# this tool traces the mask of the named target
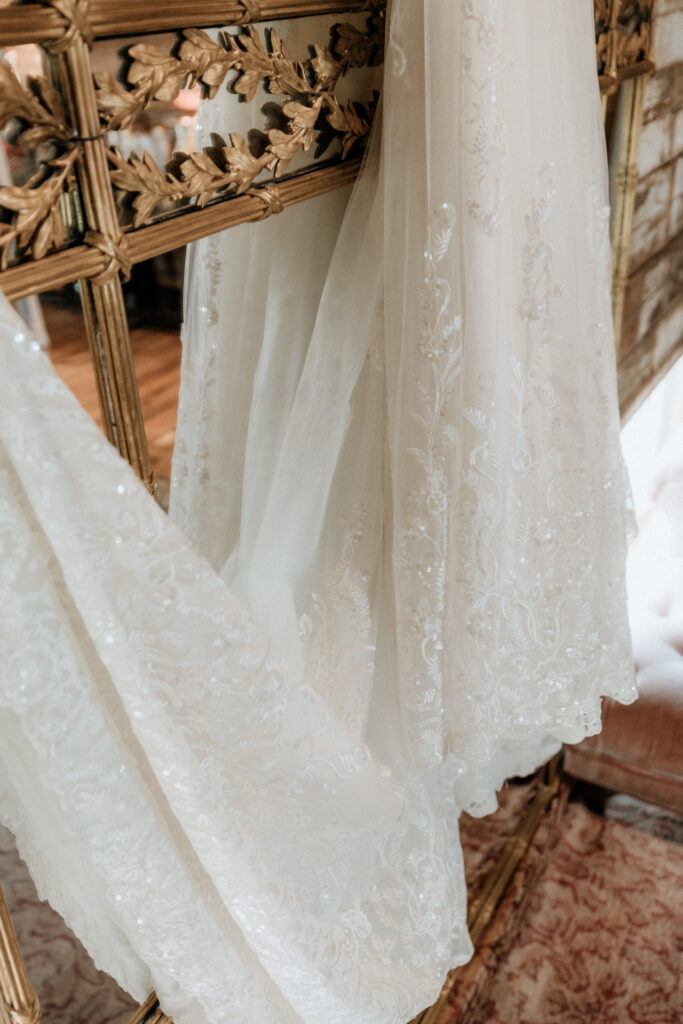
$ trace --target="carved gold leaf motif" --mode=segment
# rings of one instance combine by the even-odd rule
[[[77,152],[59,95],[47,78],[29,78],[24,86],[7,63],[0,60],[0,129],[7,129],[8,140],[28,153],[48,146],[51,151],[50,157],[43,160],[39,169],[24,186],[0,186],[0,269],[5,270],[12,254],[30,254],[35,260],[64,243],[66,232],[59,205],[59,198],[64,191],[75,187],[74,168]]]
[[[55,90],[46,78],[29,78],[24,87],[6,61],[0,61],[0,129],[4,129],[10,121],[16,119],[19,127],[13,138],[20,147],[28,148],[50,140],[66,141],[71,134],[65,120],[64,110],[59,97]]]
[[[278,129],[272,129],[268,132],[269,144],[268,149],[278,159],[278,170],[285,170],[294,155],[300,150],[308,151],[313,141],[315,124],[321,111],[323,97],[319,96],[310,106],[292,101],[284,105],[282,109],[288,120],[288,131],[282,131]]]
[[[381,9],[376,11],[370,18],[368,22],[368,31],[362,32],[354,25],[347,23],[336,26],[333,48],[335,54],[342,64],[344,71],[348,68],[359,68],[367,66],[377,66],[382,63],[383,57],[385,33],[385,10]]]
[[[594,11],[596,35],[596,55],[599,75],[609,73],[610,57],[612,7],[609,0],[594,0]]]
[[[269,32],[269,48],[265,47],[256,28],[251,25],[246,33],[238,36],[225,35],[225,41],[230,47],[235,59],[234,68],[240,72],[231,89],[249,101],[253,99],[259,86],[263,83],[267,91],[274,94],[305,95],[312,91],[305,64],[291,60],[286,46],[274,29]]]
[[[116,187],[130,196],[136,227],[144,223],[163,201],[190,200],[202,207],[217,195],[247,192],[262,173],[281,174],[298,152],[315,146],[316,158],[335,140],[340,146],[342,159],[358,152],[369,132],[376,102],[342,104],[333,91],[348,69],[381,63],[384,43],[384,7],[373,9],[364,29],[351,24],[334,25],[327,45],[315,44],[305,60],[294,60],[277,31],[258,31],[253,25],[215,40],[199,29],[184,29],[173,53],[143,43],[132,47],[125,85],[106,73],[97,76],[97,95],[103,128],[130,126],[137,113],[156,100],[172,101],[184,87],[200,85],[205,96],[212,97],[223,85],[248,100],[261,88],[284,99],[269,105],[265,131],[252,131],[244,138],[233,133],[202,154],[176,154],[166,168],[158,168],[150,157],[124,159],[118,151],[110,150],[111,178]],[[22,85],[7,63],[0,60],[0,126],[9,131],[11,141],[34,154],[42,168],[25,186],[0,189],[0,262],[5,267],[12,252],[30,256],[40,255],[65,241],[58,198],[74,184],[75,154],[81,148],[67,121],[61,100],[47,78],[33,79]],[[617,84],[616,74],[649,57],[653,0],[594,0],[597,57],[605,89]],[[52,5],[69,10],[86,10],[79,0]]]
[[[299,97],[332,90],[341,76],[350,68],[380,65],[383,56],[385,19],[383,10],[369,18],[367,31],[363,32],[349,24],[333,26],[330,46],[315,45],[315,57],[302,61],[292,60],[285,43],[273,28],[266,33],[267,45],[254,25],[237,34],[225,33],[218,44],[200,29],[190,29],[183,31],[183,40],[176,56],[150,45],[137,44],[128,51],[132,59],[125,86],[107,72],[97,72],[98,103],[105,129],[128,128],[137,114],[142,111],[154,100],[173,101],[182,89],[200,84],[209,98],[214,97],[230,71],[238,72],[229,89],[251,101],[262,84],[269,93]]]
[[[652,41],[652,19],[655,0],[594,0],[594,9],[596,32],[596,50],[599,75],[611,77],[611,88],[616,87],[617,81],[616,73],[632,67],[640,62],[649,60]]]
[[[640,61],[648,58],[651,45],[651,28],[653,4],[653,0],[621,0],[618,12],[615,35],[616,41],[616,62],[619,69],[630,66]]]
[[[181,89],[199,84],[207,96],[214,96],[230,72],[235,74],[227,88],[250,102],[260,87],[286,99],[282,104],[268,104],[268,131],[251,131],[247,139],[234,133],[229,134],[230,145],[215,146],[201,153],[175,155],[162,172],[149,156],[124,158],[118,150],[110,150],[111,178],[118,190],[133,196],[134,226],[141,226],[162,202],[192,199],[202,207],[216,194],[229,191],[239,195],[249,190],[257,177],[266,169],[274,175],[283,173],[297,153],[309,150],[315,141],[317,157],[336,139],[340,142],[342,160],[359,148],[369,133],[377,97],[366,106],[354,102],[343,106],[332,93],[340,77],[349,69],[380,63],[383,55],[384,11],[370,16],[365,33],[352,25],[333,25],[329,46],[315,45],[312,56],[303,61],[293,59],[280,35],[272,29],[262,35],[254,25],[235,34],[225,33],[218,44],[201,30],[186,30],[176,56],[150,46],[136,45],[128,52],[133,59],[127,77],[127,88],[106,73],[96,76],[99,108],[105,128],[121,128],[131,124],[137,113],[156,99],[173,100]]]
[[[222,84],[227,74],[234,66],[235,58],[231,51],[227,51],[221,44],[211,39],[204,31],[196,29],[188,29],[183,32],[184,39],[179,50],[179,58],[193,66],[192,81],[202,84],[207,98],[213,98]]]
[[[6,269],[14,245],[21,253],[30,252],[34,259],[39,259],[51,249],[59,246],[65,242],[65,229],[59,206],[59,197],[66,188],[72,188],[75,183],[73,172],[74,164],[78,154],[76,148],[51,161],[32,178],[25,187],[11,186],[0,188],[0,208],[11,215],[10,221],[0,221],[0,269]]]
[[[328,119],[329,124],[341,138],[342,158],[345,158],[358,141],[366,136],[369,132],[372,118],[368,116],[366,110],[358,104],[350,103],[346,106],[339,104],[335,97],[330,97],[328,104],[330,108]]]

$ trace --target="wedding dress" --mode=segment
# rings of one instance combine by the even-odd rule
[[[599,696],[634,697],[623,580],[626,491],[620,455],[609,305],[604,150],[595,77],[591,1],[532,0],[519,11],[498,0],[395,0],[391,11],[381,124],[352,197],[327,196],[264,223],[199,243],[190,256],[181,410],[169,520],[95,428],[4,299],[0,329],[0,550],[3,562],[0,816],[12,829],[41,891],[69,922],[99,964],[140,1000],[154,987],[164,1010],[180,1024],[402,1024],[436,997],[445,972],[471,955],[457,820],[460,806],[486,812],[507,773],[529,770],[560,745],[599,728]]]

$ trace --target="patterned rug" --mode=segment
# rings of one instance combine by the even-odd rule
[[[621,796],[608,801],[605,816],[595,815],[579,803],[569,803],[558,822],[546,828],[545,852],[536,854],[532,893],[514,920],[514,939],[500,942],[486,959],[487,971],[480,971],[475,998],[459,999],[450,1024],[561,1024],[680,1024],[683,1014],[683,821]],[[31,980],[39,994],[44,1024],[122,1024],[136,1008],[132,1000],[107,976],[99,972],[61,918],[39,899],[9,833],[0,827],[0,877]],[[528,786],[512,785],[503,789],[500,812],[486,819],[463,818],[462,835],[470,893],[474,896],[513,828],[529,795]],[[521,901],[520,893],[510,892],[510,901]]]
[[[578,1024],[681,1024],[683,1020],[683,845],[683,821],[654,808],[621,796],[610,799],[604,816],[598,816],[579,803],[569,803],[554,843],[514,931],[487,962],[484,982],[466,1012],[454,1008],[452,1024]]]
[[[80,943],[61,918],[47,903],[40,901],[26,867],[18,855],[12,835],[0,825],[0,882],[9,909],[30,980],[39,997],[43,1024],[117,1024],[128,1019],[136,1007],[135,1002],[107,975],[98,971]]]

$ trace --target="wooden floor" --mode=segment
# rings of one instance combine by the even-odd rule
[[[131,330],[131,338],[152,467],[162,484],[169,480],[176,423],[180,370],[181,346],[178,334],[161,328],[145,327]],[[76,310],[44,304],[43,308],[50,345],[49,351],[54,367],[88,413],[101,425],[95,380],[82,318]]]

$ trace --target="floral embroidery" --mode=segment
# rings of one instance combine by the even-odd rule
[[[524,219],[526,237],[521,249],[519,319],[524,326],[524,341],[510,357],[509,415],[504,430],[494,415],[495,407],[463,409],[463,459],[460,527],[455,538],[463,584],[459,604],[466,632],[453,651],[453,680],[451,721],[457,722],[451,742],[468,765],[468,794],[476,793],[477,765],[495,764],[507,736],[566,730],[567,737],[599,730],[600,708],[599,692],[577,694],[577,680],[599,675],[598,690],[633,699],[632,675],[624,661],[628,640],[594,618],[597,571],[594,554],[599,545],[594,532],[606,508],[606,498],[590,490],[572,487],[589,455],[588,431],[579,414],[572,415],[571,385],[557,376],[557,347],[564,344],[557,306],[565,297],[554,270],[551,221],[559,192],[557,168],[552,163],[541,170]],[[623,569],[618,551],[610,551],[611,567],[602,566],[623,590]],[[623,520],[622,489],[608,513],[615,523]],[[604,226],[604,211],[599,211],[595,223],[596,239]],[[596,391],[590,408],[601,402],[598,384],[586,383]],[[604,438],[609,450],[618,452],[618,438]],[[481,380],[482,392],[493,393],[492,380]],[[491,776],[481,788],[483,810]],[[604,325],[591,325],[597,340]],[[604,666],[610,664],[608,681]]]
[[[183,382],[179,397],[177,425],[172,467],[171,496],[173,517],[190,536],[197,528],[189,510],[196,498],[195,491],[201,493],[211,484],[215,487],[224,487],[223,481],[212,481],[211,467],[212,463],[211,451],[206,439],[210,436],[214,413],[217,378],[219,316],[217,304],[222,271],[219,236],[213,235],[198,242],[195,254],[205,272],[192,275],[199,291],[197,307],[198,323],[192,334],[199,332],[202,342],[192,352],[187,330],[183,329],[183,349],[181,373]],[[219,523],[223,507],[220,503],[213,501],[212,505]],[[185,419],[193,424],[192,431],[184,426]],[[188,447],[188,439],[194,442]]]
[[[503,15],[500,0],[464,0],[463,10],[462,77],[462,139],[464,151],[472,158],[467,164],[469,171],[467,182],[470,191],[466,201],[468,211],[485,235],[494,236],[499,226],[503,200],[502,180],[505,168],[506,144],[500,101],[502,88],[503,48]]]
[[[424,284],[422,291],[423,329],[416,346],[424,362],[424,374],[412,380],[420,405],[411,415],[423,438],[421,447],[413,446],[408,450],[420,469],[420,486],[412,490],[408,497],[410,516],[403,524],[399,540],[398,591],[408,610],[409,629],[399,640],[404,670],[411,681],[408,698],[410,709],[418,719],[417,733],[426,762],[440,759],[443,753],[441,746],[443,705],[442,694],[443,670],[442,666],[447,559],[449,539],[449,505],[445,461],[456,440],[455,425],[444,418],[454,383],[461,370],[461,318],[452,312],[451,285],[440,273],[440,267],[450,248],[456,226],[455,208],[445,201],[431,217],[428,229]]]
[[[312,594],[310,611],[301,617],[299,627],[302,640],[310,638],[307,676],[317,691],[335,711],[343,722],[356,734],[360,734],[364,725],[374,663],[374,623],[368,593],[372,581],[370,573],[359,568],[358,562],[368,509],[363,503],[352,507],[352,521],[341,520],[342,531],[337,561],[329,572],[322,591]]]

